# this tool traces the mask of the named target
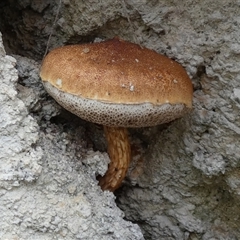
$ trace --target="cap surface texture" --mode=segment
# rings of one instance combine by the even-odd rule
[[[170,59],[153,51],[135,44],[115,38],[114,39],[98,43],[65,46],[55,49],[48,54],[45,58],[42,65],[40,74],[44,85],[49,94],[61,105],[73,113],[86,120],[109,126],[134,127],[139,127],[152,126],[173,120],[180,117],[190,110],[192,106],[192,84],[186,72],[181,65]]]

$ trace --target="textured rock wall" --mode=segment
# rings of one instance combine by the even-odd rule
[[[78,134],[71,123],[67,128],[72,128],[71,133],[63,131],[63,124],[52,124],[49,120],[53,115],[58,113],[58,108],[52,100],[48,100],[38,76],[39,64],[33,60],[18,56],[13,57],[6,55],[1,40],[0,42],[0,155],[0,213],[1,217],[0,234],[0,239],[4,240],[13,239],[92,239],[98,240],[121,239],[143,239],[141,231],[137,225],[123,220],[124,214],[116,205],[114,195],[109,192],[102,192],[95,179],[95,175],[102,174],[106,171],[109,159],[106,153],[94,152],[90,150],[84,150],[84,143],[79,140],[82,131],[80,127]],[[17,84],[18,76],[21,84]],[[16,70],[16,58],[18,70]]]
[[[26,88],[18,87],[19,99],[16,94],[17,73],[14,67],[14,59],[5,55],[1,47],[1,79],[5,79],[1,89],[1,99],[10,116],[2,112],[0,121],[1,135],[14,140],[9,142],[20,147],[10,151],[6,145],[0,144],[2,161],[1,165],[2,209],[6,222],[3,228],[13,232],[26,239],[27,234],[35,234],[40,240],[45,236],[51,237],[56,233],[59,238],[65,233],[65,238],[77,237],[79,233],[94,234],[99,233],[99,240],[108,231],[117,238],[117,228],[122,235],[124,227],[128,230],[125,239],[141,239],[140,231],[136,226],[122,220],[122,213],[117,210],[110,193],[101,193],[94,180],[96,173],[103,173],[108,161],[106,154],[91,151],[90,148],[105,150],[102,132],[93,126],[86,123],[61,110],[47,95],[42,88],[37,73],[37,63],[30,59],[41,59],[45,51],[49,34],[53,35],[48,45],[50,49],[60,45],[90,41],[96,37],[109,38],[116,36],[141,44],[175,59],[186,68],[194,83],[194,111],[188,116],[165,126],[136,130],[131,130],[132,141],[142,146],[143,158],[133,166],[123,187],[117,193],[117,204],[124,211],[127,219],[138,223],[142,230],[146,239],[205,239],[240,239],[240,213],[239,198],[240,190],[240,121],[239,117],[240,101],[240,60],[239,28],[240,2],[236,0],[216,1],[157,1],[136,0],[114,1],[49,1],[42,3],[35,1],[2,2],[0,27],[7,52],[22,55],[29,59],[15,56],[20,77],[19,83]],[[114,219],[109,220],[109,210],[113,208]],[[12,126],[13,130],[7,130],[6,122]],[[35,210],[37,205],[42,206],[36,215]],[[106,225],[100,225],[104,214]],[[84,211],[76,204],[81,201]],[[97,201],[103,201],[100,209]],[[87,225],[90,230],[84,232]],[[19,112],[13,111],[18,106]],[[95,223],[89,224],[91,218]]]

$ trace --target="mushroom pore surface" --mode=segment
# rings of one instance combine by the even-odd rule
[[[150,103],[134,104],[112,104],[95,100],[82,98],[82,97],[74,95],[60,91],[49,83],[47,81],[44,86],[51,96],[62,106],[69,111],[82,118],[88,121],[100,124],[107,126],[116,127],[130,127],[134,128],[139,127],[153,126],[164,123],[169,122],[186,114],[190,110],[183,104],[170,104],[166,103],[161,105],[154,105]]]
[[[190,110],[192,106],[192,84],[186,72],[179,64],[172,60],[149,49],[140,47],[139,45],[114,38],[114,39],[98,43],[65,46],[55,49],[48,54],[45,58],[42,65],[40,74],[44,85],[49,94],[60,104],[65,108],[71,112],[86,120],[108,126],[119,127],[141,127],[152,126],[171,121],[182,116]]]

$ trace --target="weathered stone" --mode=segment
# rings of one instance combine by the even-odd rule
[[[4,48],[0,47],[1,65],[1,82],[4,76],[5,85],[1,83],[0,94],[0,102],[5,104],[5,113],[1,113],[0,125],[1,137],[5,136],[12,148],[0,145],[2,151],[0,179],[1,193],[0,199],[2,222],[1,238],[6,239],[15,236],[26,239],[31,235],[38,239],[57,237],[59,239],[112,239],[125,239],[121,234],[126,227],[126,239],[141,239],[140,230],[136,226],[122,220],[122,213],[117,210],[111,194],[101,192],[95,179],[96,174],[103,173],[108,161],[105,155],[91,150],[88,146],[105,146],[100,134],[96,134],[95,128],[65,112],[58,118],[61,109],[44,91],[37,76],[37,64],[31,61],[42,58],[47,46],[51,49],[61,45],[94,41],[95,37],[102,38],[111,38],[117,35],[121,38],[139,43],[175,59],[185,67],[194,82],[194,110],[190,115],[167,126],[131,131],[133,142],[143,155],[139,158],[141,164],[133,164],[139,168],[135,171],[132,167],[122,190],[118,192],[118,204],[124,211],[127,219],[138,223],[147,239],[212,239],[238,239],[240,235],[239,227],[240,205],[239,185],[240,177],[238,169],[240,162],[240,120],[239,116],[240,102],[240,79],[239,46],[240,2],[229,0],[223,2],[203,0],[193,4],[191,0],[181,1],[148,1],[144,0],[108,1],[52,1],[38,1],[4,1],[0,2],[0,25],[7,53],[19,54],[32,59],[18,57],[19,83],[30,89],[22,89],[18,96],[16,90],[17,75],[14,59],[5,55]],[[51,34],[50,43],[46,42]],[[104,159],[102,166],[99,159]],[[28,64],[32,70],[28,72]],[[81,206],[75,202],[81,202]]]

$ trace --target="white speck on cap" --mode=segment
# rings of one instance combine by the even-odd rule
[[[134,86],[130,84],[130,89],[129,87],[130,91],[134,91]]]
[[[62,80],[61,79],[57,79],[56,81],[56,85],[60,88],[62,87]]]

